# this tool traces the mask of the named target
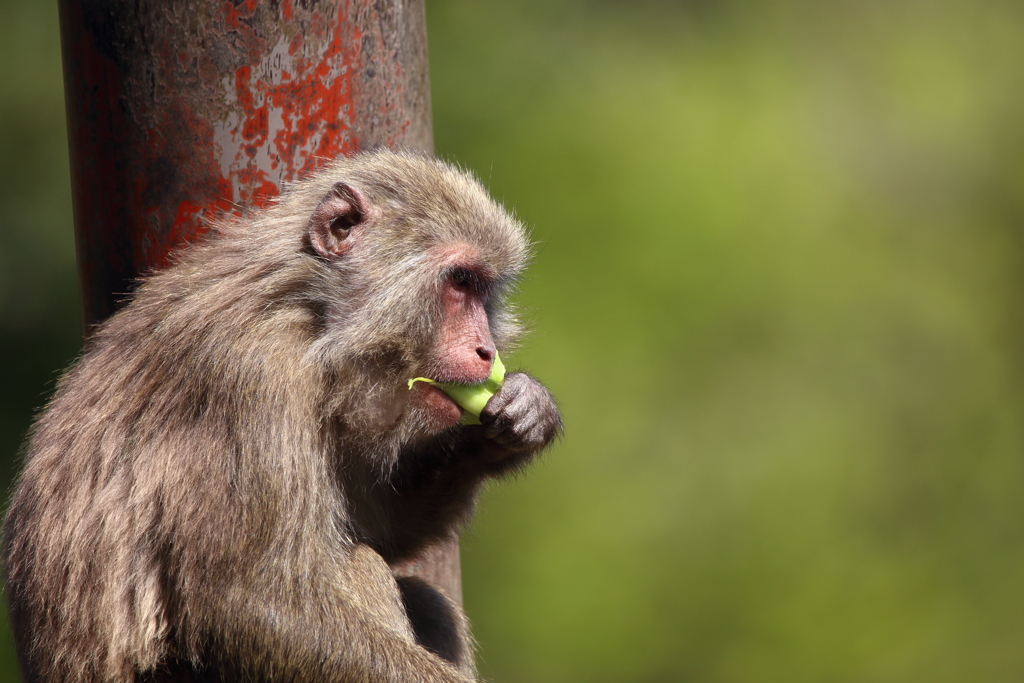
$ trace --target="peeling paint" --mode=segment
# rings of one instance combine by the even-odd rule
[[[266,2],[199,0],[60,0],[75,216],[85,321],[91,324],[108,316],[131,287],[136,275],[165,265],[170,250],[203,234],[211,217],[267,203],[289,182],[305,176],[333,156],[379,145],[432,150],[423,1],[319,0]]]

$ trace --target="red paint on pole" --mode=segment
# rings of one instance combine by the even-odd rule
[[[139,274],[166,265],[170,250],[199,236],[219,214],[265,205],[289,182],[301,178],[334,156],[381,144],[431,151],[423,13],[421,4],[364,1],[278,2],[145,1],[109,0],[105,2],[61,0],[67,102],[84,318],[89,325],[108,316]]]

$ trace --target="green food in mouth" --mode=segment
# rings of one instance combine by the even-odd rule
[[[496,352],[489,378],[480,383],[471,385],[447,382],[440,382],[424,377],[409,379],[408,386],[411,391],[415,382],[421,381],[429,383],[438,387],[463,409],[464,413],[462,424],[480,424],[479,416],[488,401],[500,388],[503,383],[505,374],[505,368]]]

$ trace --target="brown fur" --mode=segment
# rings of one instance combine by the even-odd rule
[[[506,400],[504,430],[489,413],[483,426],[435,430],[406,387],[407,378],[431,374],[430,358],[444,320],[436,301],[440,277],[435,256],[450,247],[494,275],[486,313],[499,351],[514,343],[519,329],[502,298],[528,260],[528,245],[522,228],[468,175],[426,157],[380,152],[338,160],[321,174],[294,187],[268,210],[218,226],[215,236],[181,251],[174,266],[143,281],[130,305],[99,327],[31,430],[25,465],[4,525],[6,587],[25,680],[124,683],[135,680],[358,681],[465,681],[473,676],[472,655],[462,612],[440,593],[416,579],[396,582],[388,566],[453,533],[469,514],[480,480],[520,466],[555,436],[561,422],[546,390],[526,375],[515,374],[491,404]],[[325,259],[310,246],[309,217],[339,180],[361,190],[373,205],[375,219],[352,252],[336,260]]]

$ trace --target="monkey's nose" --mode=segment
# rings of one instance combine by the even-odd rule
[[[495,351],[491,348],[479,347],[475,350],[478,356],[485,361],[489,363],[493,362]]]

